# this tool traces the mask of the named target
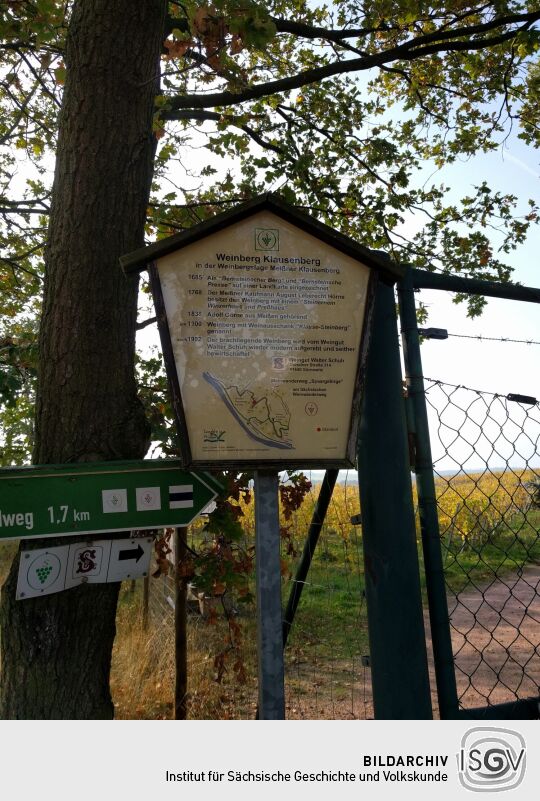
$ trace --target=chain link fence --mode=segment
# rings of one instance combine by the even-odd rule
[[[485,706],[538,695],[540,682],[540,508],[538,502],[540,479],[540,404],[529,397],[528,402],[426,378],[426,399],[429,411],[438,512],[459,699],[462,708]],[[356,473],[337,483],[286,648],[286,698],[288,718],[368,718],[373,717],[364,593],[361,527],[350,522],[359,510]],[[240,685],[228,673],[215,683],[214,656],[226,635],[226,619],[219,616],[208,624],[208,610],[219,601],[192,595],[189,602],[188,630],[190,639],[189,678],[192,717],[254,718],[257,698],[256,635],[254,610],[234,610],[244,631],[245,684]],[[289,554],[284,553],[283,598],[286,602],[318,493],[318,477],[311,476],[314,486],[300,510],[286,523]],[[173,650],[174,588],[172,576],[149,579],[149,625],[159,630]],[[253,540],[253,518],[248,511],[244,522],[247,541]],[[200,533],[193,532],[192,547]]]
[[[344,471],[334,489],[322,532],[304,585],[302,597],[289,636],[285,657],[288,717],[314,719],[367,719],[373,716],[366,607],[364,593],[364,570],[361,527],[350,522],[360,514],[357,474]],[[320,486],[316,479],[311,477],[315,485],[306,501],[290,522],[290,533],[301,551]],[[283,587],[285,599],[290,594],[297,558],[289,563]]]
[[[540,404],[533,398],[499,395],[426,378],[426,401],[428,406],[438,514],[459,702],[462,709],[488,706],[539,695],[540,672]],[[359,503],[356,473],[340,474],[303,589],[302,597],[285,650],[286,679],[286,716],[290,719],[362,719],[373,718],[361,528],[358,524]],[[243,682],[230,668],[217,677],[216,658],[226,645],[229,625],[221,599],[204,597],[193,590],[188,599],[188,717],[202,719],[233,718],[254,719],[257,706],[256,622],[253,605],[244,608],[231,599],[226,603],[236,625],[241,627]],[[158,681],[162,696],[171,696],[174,688],[174,585],[171,556],[171,575],[148,579],[148,641],[160,656]],[[301,508],[287,521],[281,521],[287,533],[283,540],[283,601],[284,607],[295,580],[295,573],[319,492],[321,473],[308,476],[314,485]],[[246,548],[254,543],[253,509],[247,508],[244,520]],[[191,528],[187,543],[196,551],[202,534],[200,524]]]
[[[290,634],[285,653],[286,715],[288,719],[349,719],[373,717],[368,650],[367,622],[363,587],[363,559],[360,527],[351,523],[351,518],[359,512],[357,475],[344,472],[335,488],[326,518],[303,589],[302,597]],[[244,608],[231,597],[226,602],[235,624],[241,627],[241,656],[245,669],[241,684],[232,670],[225,670],[217,681],[216,658],[226,644],[228,623],[220,599],[204,597],[192,587],[188,594],[188,717],[254,719],[257,706],[256,620],[254,606]],[[148,631],[150,637],[159,637],[161,650],[170,652],[171,658],[164,671],[171,675],[161,678],[164,687],[172,688],[174,684],[174,604],[175,592],[172,566],[175,556],[171,554],[171,574],[148,578]],[[288,521],[281,520],[287,535],[283,538],[282,558],[282,582],[284,607],[294,581],[296,567],[316,503],[321,479],[320,474],[308,475],[313,486],[302,506]],[[254,542],[254,523],[251,509],[246,509],[243,523],[247,545]],[[201,532],[199,526],[189,531],[188,544],[196,551]]]
[[[491,705],[540,695],[540,507],[539,503],[540,469],[540,404],[533,398],[516,395],[504,396],[425,378],[425,390],[430,419],[431,443],[436,483],[436,493],[459,701],[462,708]]]

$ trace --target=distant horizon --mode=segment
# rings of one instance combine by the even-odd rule
[[[434,470],[435,475],[444,476],[471,475],[488,471],[492,473],[502,473],[508,471],[522,471],[529,470],[538,471],[540,478],[540,458],[538,463],[533,465],[509,465],[494,467],[480,464],[478,467],[470,467],[458,469]],[[358,480],[358,471],[352,468],[340,470],[336,483],[343,484]],[[303,470],[299,467],[299,472],[304,472],[313,483],[322,483],[326,470]],[[414,483],[416,477],[414,471],[410,472]]]

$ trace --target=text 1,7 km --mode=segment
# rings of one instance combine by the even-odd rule
[[[86,511],[81,511],[71,508],[67,505],[61,505],[57,507],[49,506],[48,509],[51,524],[63,524],[73,521],[73,522],[90,521],[90,513]]]

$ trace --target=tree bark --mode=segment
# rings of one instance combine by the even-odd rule
[[[40,334],[40,357],[34,463],[55,463],[143,458],[149,443],[149,430],[136,391],[134,356],[138,280],[124,277],[118,263],[119,256],[143,245],[144,225],[152,177],[155,142],[152,127],[155,94],[159,85],[159,60],[164,34],[166,0],[75,0],[69,28],[66,55],[66,80],[61,115],[46,262],[46,274]],[[19,557],[15,559],[2,593],[0,620],[3,652],[0,715],[13,719],[112,718],[109,676],[119,584],[84,586],[48,597],[15,601]],[[42,547],[59,542],[39,540],[37,544],[23,543],[27,547]]]

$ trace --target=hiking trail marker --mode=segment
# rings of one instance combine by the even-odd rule
[[[17,539],[122,532],[189,525],[217,495],[221,488],[219,482],[207,473],[193,473],[182,469],[179,460],[171,459],[52,465],[0,469],[0,539]]]
[[[86,583],[107,583],[140,578],[148,575],[153,543],[152,537],[80,542],[49,548],[21,552],[16,597],[19,600],[56,593]]]

